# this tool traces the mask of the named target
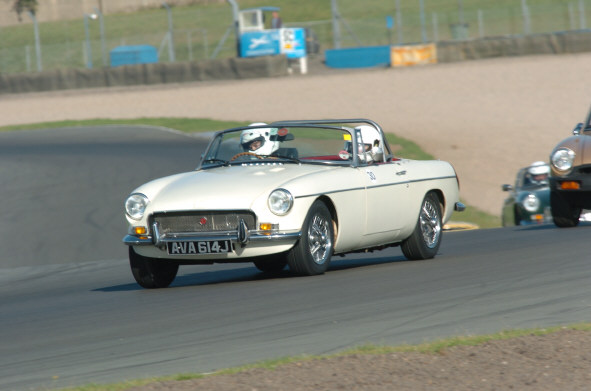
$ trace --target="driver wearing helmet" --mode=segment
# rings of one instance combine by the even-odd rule
[[[359,131],[358,135],[358,154],[360,161],[368,163],[377,162],[383,162],[384,157],[382,145],[382,139],[380,134],[377,129],[369,125],[360,125],[354,129]],[[345,141],[345,150],[351,153],[352,151],[352,145],[351,141]]]
[[[268,156],[270,155],[279,149],[279,142],[275,140],[276,138],[276,129],[268,128],[258,128],[254,129],[246,129],[242,131],[240,141],[243,151],[261,155]],[[267,125],[266,123],[253,123],[248,126],[258,126]]]
[[[548,183],[548,178],[550,170],[549,165],[542,161],[536,161],[528,168],[526,176],[530,181],[531,185],[540,185]]]

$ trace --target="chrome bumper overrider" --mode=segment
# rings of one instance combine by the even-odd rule
[[[215,232],[201,233],[189,233],[161,234],[156,223],[152,227],[153,235],[143,235],[139,236],[131,235],[126,235],[123,239],[124,244],[132,246],[154,246],[164,248],[167,242],[179,242],[204,241],[229,240],[234,244],[245,245],[250,242],[296,242],[302,235],[300,231],[294,232],[272,232],[250,231],[247,229],[246,225],[241,223],[236,231]]]

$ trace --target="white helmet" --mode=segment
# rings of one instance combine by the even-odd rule
[[[528,175],[530,180],[533,184],[537,184],[546,183],[550,170],[549,165],[542,161],[537,161],[532,163],[528,169]]]
[[[241,136],[240,143],[244,151],[254,153],[258,155],[270,155],[278,149],[279,149],[279,143],[276,139],[277,128],[258,128],[256,129],[246,129],[242,131]],[[268,125],[265,123],[259,122],[261,123],[253,123],[248,126],[255,126]],[[254,142],[261,142],[258,144]]]
[[[355,129],[360,131],[361,138],[358,138],[358,149],[359,159],[369,163],[373,161],[383,161],[383,145],[381,136],[377,129],[369,125],[361,125],[355,128]],[[344,149],[352,149],[351,147],[346,145]]]

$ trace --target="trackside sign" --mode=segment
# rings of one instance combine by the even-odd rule
[[[435,43],[430,44],[395,46],[391,46],[391,64],[393,67],[432,64],[437,63],[437,52]]]

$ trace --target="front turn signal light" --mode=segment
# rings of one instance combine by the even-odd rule
[[[143,235],[147,234],[147,228],[142,226],[138,226],[133,228],[133,232],[137,235]]]
[[[580,183],[576,181],[563,181],[565,182],[560,182],[560,188],[563,190],[576,190],[580,189]]]
[[[259,227],[263,234],[268,234],[274,231],[278,230],[279,226],[278,224],[266,223],[261,223],[259,226]]]

